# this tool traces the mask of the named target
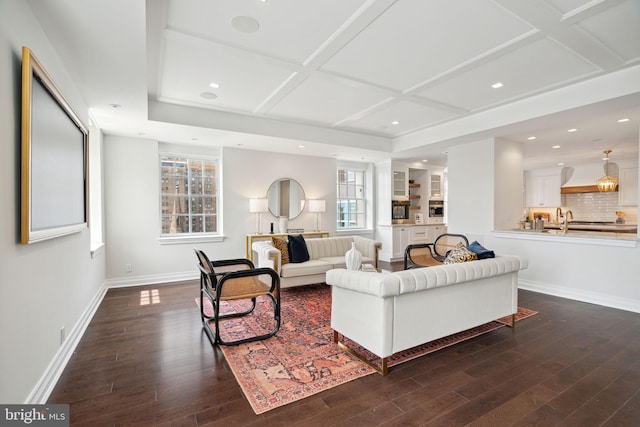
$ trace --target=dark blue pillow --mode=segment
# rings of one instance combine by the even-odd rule
[[[469,250],[477,254],[478,258],[478,259],[495,258],[495,254],[494,251],[485,248],[476,241],[473,241],[468,247]]]
[[[288,241],[289,263],[299,263],[304,262],[309,260],[310,258],[307,246],[304,237],[301,235],[293,236],[295,235],[288,235]]]

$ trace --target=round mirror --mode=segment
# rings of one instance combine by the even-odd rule
[[[303,188],[298,182],[293,179],[286,178],[282,178],[277,180],[269,187],[267,195],[269,211],[273,215],[277,217],[284,216],[290,219],[294,219],[303,211],[305,203],[305,196]]]

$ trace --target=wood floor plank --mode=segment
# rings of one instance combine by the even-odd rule
[[[515,329],[503,328],[397,366],[385,377],[369,375],[260,415],[253,412],[219,348],[211,346],[201,327],[199,313],[194,300],[198,294],[198,283],[194,281],[111,289],[106,295],[49,398],[49,403],[70,403],[71,424],[75,426],[256,426],[301,425],[305,426],[372,425],[398,426],[427,425],[503,425],[532,426],[575,425],[637,426],[640,416],[640,314],[632,313],[520,290],[519,305],[540,312],[535,316],[518,323]],[[399,269],[401,263],[386,268]]]

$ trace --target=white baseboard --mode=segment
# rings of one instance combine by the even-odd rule
[[[27,398],[24,404],[45,404],[58,381],[98,308],[110,288],[128,287],[199,279],[199,275],[192,272],[185,272],[166,275],[154,275],[130,277],[113,279],[107,279],[100,288],[57,352],[42,376]]]
[[[130,276],[111,279],[107,279],[105,283],[106,283],[107,288],[115,288],[136,286],[149,285],[153,284],[175,282],[193,280],[199,279],[199,273],[192,271],[187,272],[183,272],[167,274],[138,276]]]
[[[621,298],[605,294],[577,289],[564,287],[547,283],[531,281],[519,279],[518,285],[520,289],[528,290],[573,300],[634,312],[640,313],[640,301],[631,299]]]
[[[24,403],[27,404],[45,404],[63,372],[69,360],[73,354],[91,320],[101,303],[107,291],[107,287],[103,284],[94,297],[59,349],[40,379]]]

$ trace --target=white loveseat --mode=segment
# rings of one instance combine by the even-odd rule
[[[311,284],[324,283],[327,270],[345,267],[345,254],[352,246],[355,241],[355,247],[362,255],[362,263],[372,263],[377,269],[378,265],[378,254],[382,244],[374,240],[358,236],[344,236],[342,237],[314,238],[305,240],[309,254],[310,260],[300,263],[290,263],[282,264],[281,252],[268,240],[254,242],[252,246],[254,264],[258,267],[269,267],[277,271],[281,277],[281,288]]]
[[[384,375],[387,371],[387,358],[395,353],[510,315],[517,313],[518,271],[527,268],[528,262],[525,258],[505,255],[494,258],[461,263],[413,269],[386,274],[336,269],[326,272],[326,283],[332,286],[332,301],[331,324],[334,331],[334,341],[338,342],[338,333],[356,342],[382,359],[382,369],[378,371]]]

